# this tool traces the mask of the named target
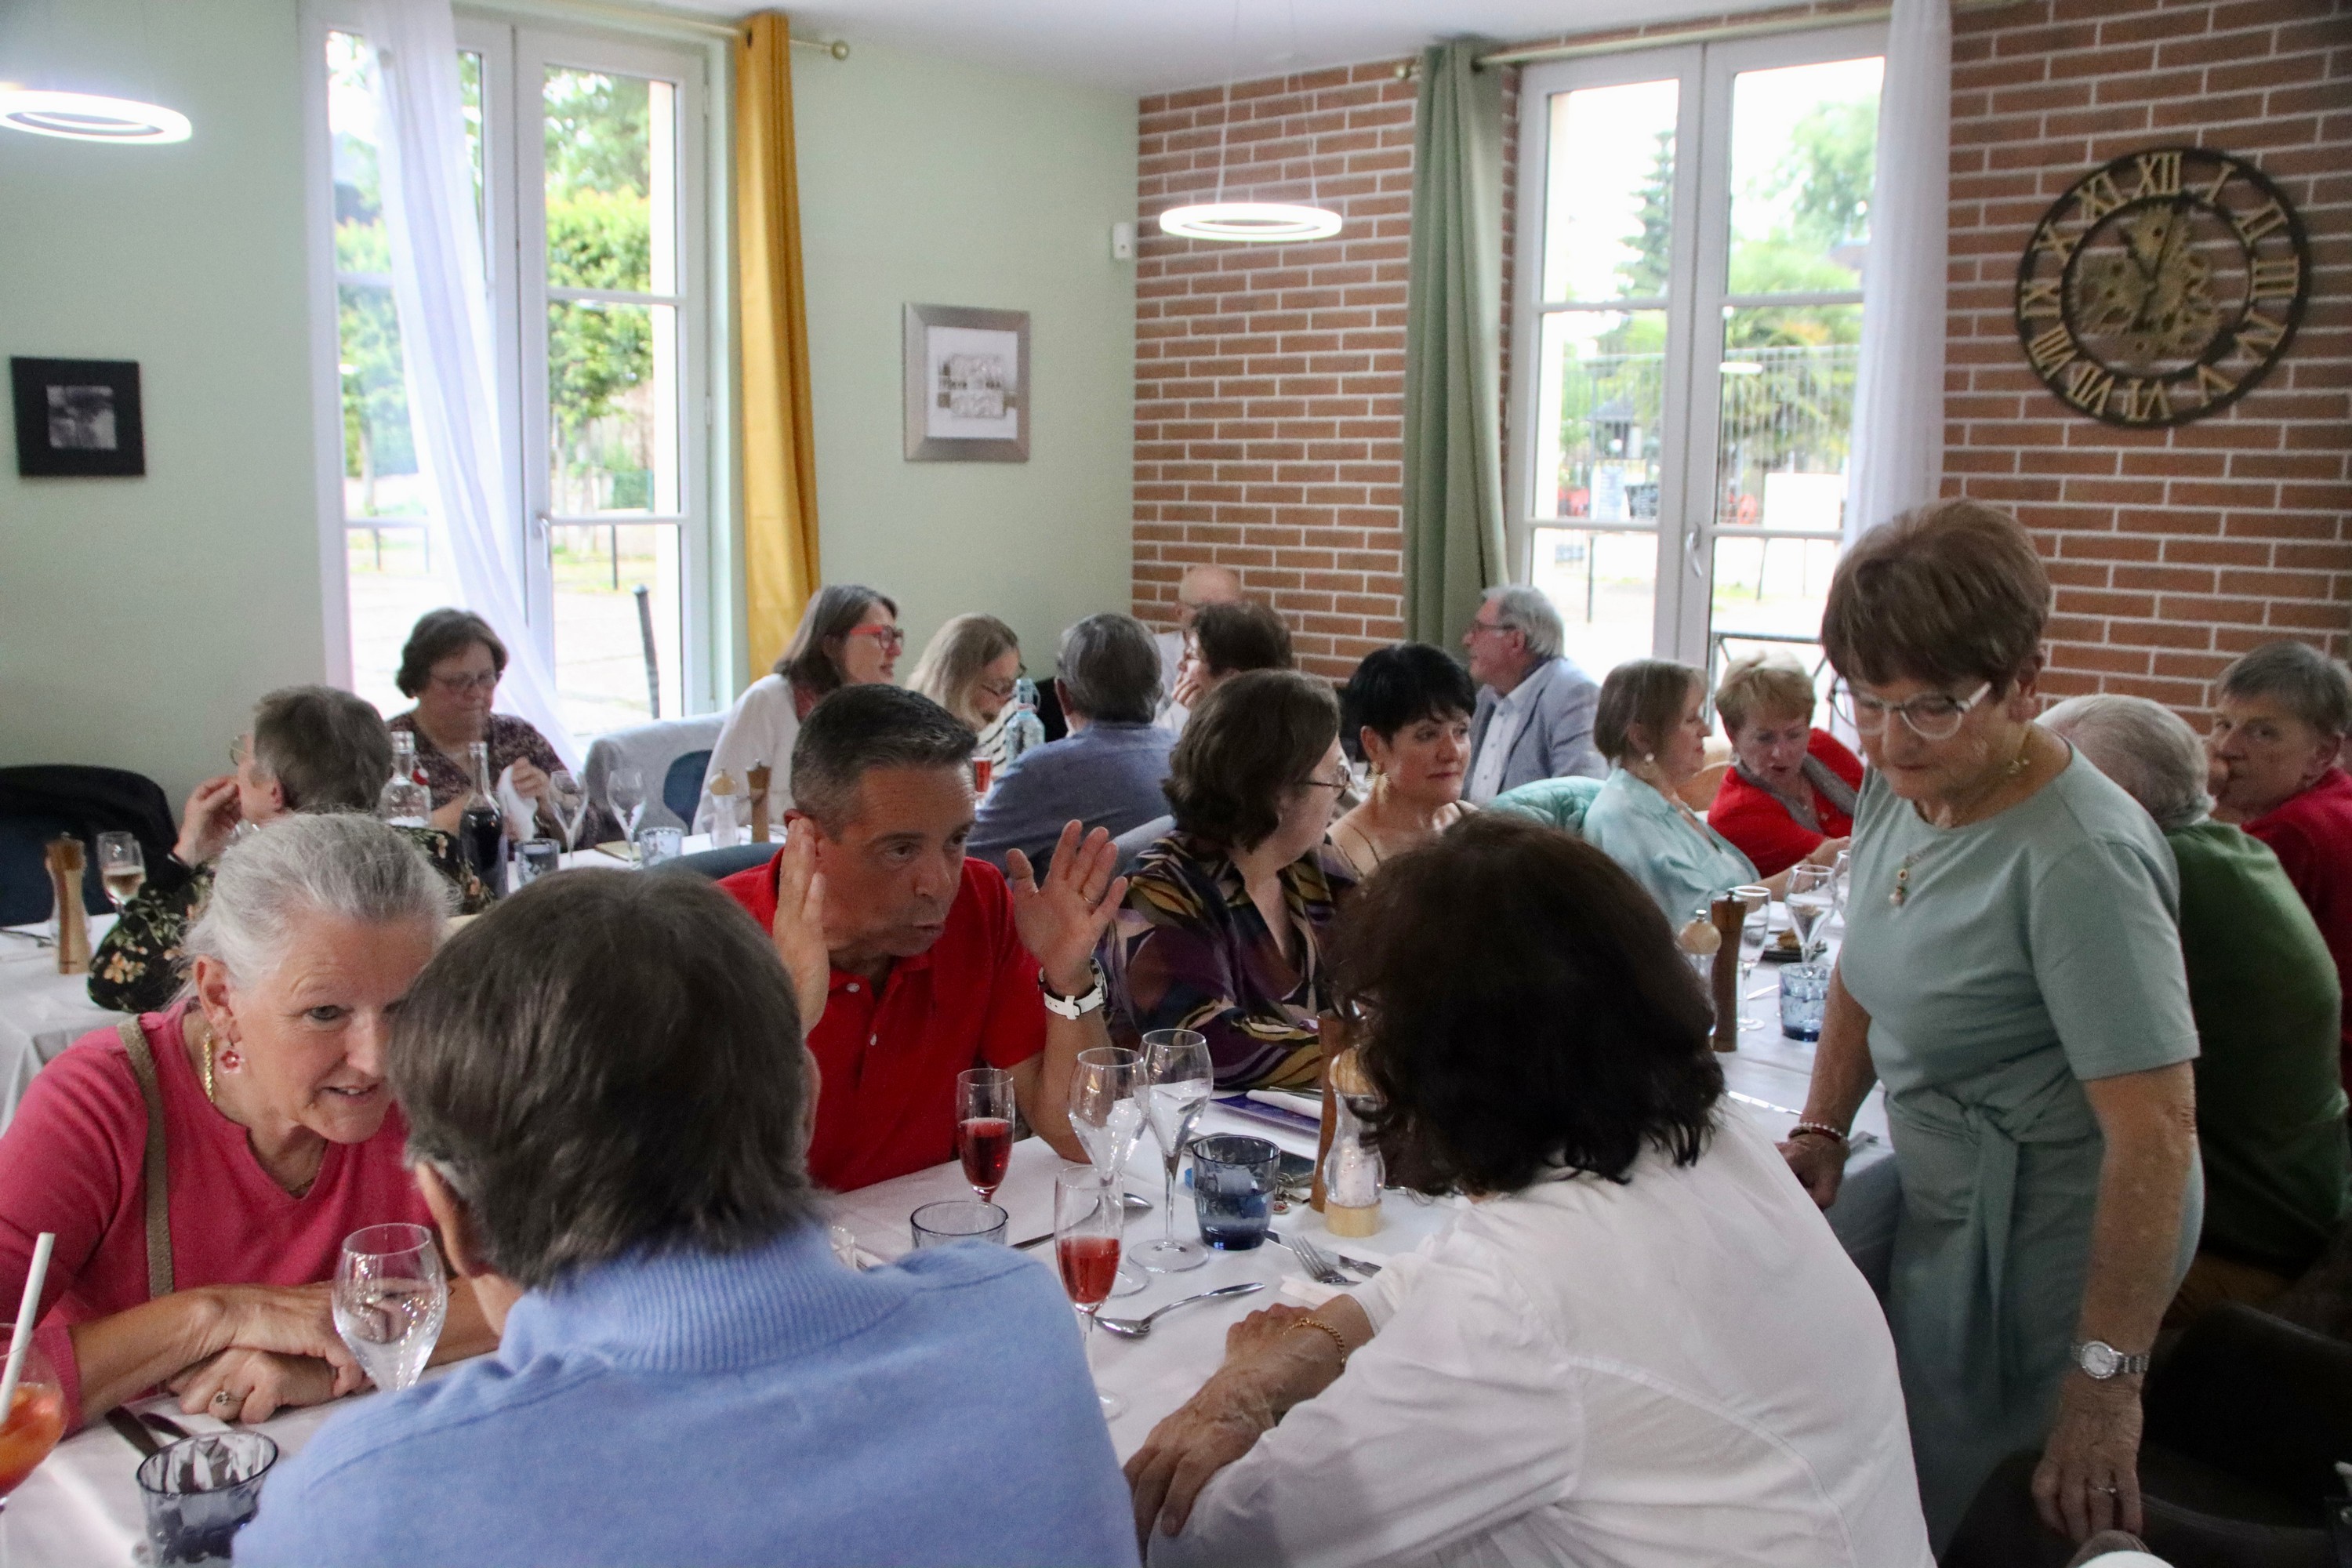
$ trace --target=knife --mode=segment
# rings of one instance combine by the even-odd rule
[[[128,1411],[118,1407],[105,1415],[106,1423],[145,1456],[151,1457],[162,1451],[163,1446],[146,1426]]]
[[[189,1429],[159,1414],[149,1413],[141,1417],[146,1425],[172,1440],[184,1440],[193,1436]]]

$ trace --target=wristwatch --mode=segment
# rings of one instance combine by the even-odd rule
[[[1048,983],[1041,967],[1038,976],[1038,984],[1044,1004],[1052,1012],[1066,1019],[1075,1021],[1104,1006],[1106,999],[1105,985],[1098,967],[1090,965],[1094,983],[1089,990],[1074,997],[1061,995]]]
[[[2144,1373],[2149,1368],[2151,1358],[2148,1353],[2125,1354],[2104,1342],[2095,1340],[2074,1345],[2071,1354],[2075,1365],[2087,1376],[2095,1381],[2105,1381],[2119,1375]]]

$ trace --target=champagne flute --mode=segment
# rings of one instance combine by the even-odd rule
[[[957,1143],[966,1180],[982,1203],[991,1202],[1006,1173],[1013,1137],[1014,1108],[1013,1076],[1008,1070],[980,1067],[960,1072],[957,1079],[958,1111]]]
[[[636,833],[645,810],[645,788],[642,772],[634,768],[616,768],[607,778],[607,805],[621,824],[632,851],[632,861],[636,859]]]
[[[1835,902],[1832,868],[1817,865],[1800,864],[1792,868],[1788,884],[1787,900],[1791,925],[1798,938],[1801,961],[1811,962],[1818,951],[1817,942],[1825,942],[1824,928]]]
[[[130,832],[113,831],[100,834],[96,842],[101,881],[107,895],[119,913],[142,887],[146,877],[142,848],[135,836]]]
[[[5,1561],[5,1509],[8,1497],[50,1453],[65,1432],[65,1409],[59,1377],[37,1342],[29,1344],[6,1412],[0,1412],[0,1561]],[[0,1324],[0,1352],[12,1343],[18,1330],[13,1324]],[[22,1331],[29,1341],[35,1330],[26,1325]]]
[[[1056,1178],[1055,1210],[1055,1258],[1065,1288],[1079,1317],[1090,1373],[1096,1317],[1118,1272],[1124,1219],[1122,1195],[1117,1176],[1094,1166],[1066,1166]],[[1097,1398],[1105,1420],[1114,1419],[1125,1413],[1126,1402],[1119,1395],[1098,1391]]]
[[[449,1291],[431,1231],[415,1224],[384,1224],[354,1231],[343,1243],[332,1289],[332,1316],[340,1337],[379,1388],[389,1394],[411,1387],[421,1375],[446,1322]]]
[[[1125,1165],[1140,1137],[1144,1119],[1143,1107],[1136,1097],[1141,1076],[1139,1054],[1125,1047],[1103,1047],[1080,1051],[1070,1085],[1068,1106],[1072,1128],[1097,1171],[1115,1183],[1120,1180]],[[1141,1271],[1121,1262],[1113,1294],[1126,1296],[1144,1289],[1150,1281]]]
[[[550,774],[548,796],[566,853],[577,848],[577,836],[585,817],[589,805],[587,792],[578,779],[569,770],[557,770]]]
[[[1740,1014],[1738,1026],[1741,1031],[1763,1028],[1763,1020],[1748,1017],[1745,1006],[1747,985],[1769,940],[1770,914],[1770,890],[1761,885],[1743,885],[1730,890],[1744,902],[1745,915],[1741,929],[1738,967],[1739,989],[1737,1000]]]
[[[1213,1089],[1213,1066],[1205,1037],[1197,1031],[1180,1028],[1150,1031],[1143,1036],[1142,1068],[1150,1124],[1162,1154],[1165,1173],[1162,1238],[1136,1250],[1135,1259],[1152,1272],[1174,1273],[1200,1267],[1206,1261],[1206,1250],[1196,1243],[1178,1240],[1174,1236],[1175,1179],[1182,1151]]]

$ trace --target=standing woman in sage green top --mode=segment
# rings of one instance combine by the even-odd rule
[[[1930,1533],[1939,1552],[1994,1464],[2011,1451],[2042,1448],[2032,1487],[2043,1518],[2078,1540],[2106,1527],[2142,1528],[2137,1470],[2143,1361],[2197,1241],[2201,1206],[2191,1068],[2198,1047],[2178,938],[2175,865],[2154,824],[2126,793],[2033,721],[2050,584],[2026,534],[2009,515],[1974,502],[1945,501],[1909,513],[1864,537],[1840,563],[1828,596],[1822,640],[1841,679],[1839,700],[1872,763],[1856,810],[1847,924],[1803,1119],[1783,1151],[1823,1207],[1834,1199],[1846,1155],[1845,1131],[1874,1079],[1883,1081],[1903,1189],[1888,1301]]]

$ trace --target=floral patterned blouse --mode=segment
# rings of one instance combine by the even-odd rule
[[[151,868],[148,881],[123,908],[116,922],[92,953],[87,991],[96,1005],[124,1013],[161,1012],[166,1009],[184,984],[179,963],[185,934],[207,901],[215,875],[210,863],[188,870],[173,858]],[[465,865],[454,836],[436,830],[403,827],[395,829],[415,841],[432,865],[458,889],[460,913],[476,913],[488,907],[492,898],[480,879]]]
[[[1332,1004],[1319,947],[1341,901],[1352,892],[1357,879],[1343,856],[1327,843],[1278,873],[1294,936],[1293,957],[1286,957],[1223,849],[1180,830],[1157,840],[1137,861],[1116,927],[1106,938],[1101,957],[1115,1004],[1111,1028],[1118,1042],[1133,1047],[1146,1031],[1171,1027],[1196,1028],[1207,1037],[1218,1089],[1313,1087],[1320,1068],[1318,1015]]]
[[[526,760],[551,775],[568,767],[550,743],[526,719],[495,712],[488,714],[484,740],[488,742],[490,782],[493,786],[511,763]],[[414,709],[387,721],[387,729],[414,735],[417,758],[430,789],[432,807],[436,810],[470,790],[471,778],[467,757],[441,752],[416,725]],[[591,805],[577,844],[582,848],[624,837],[620,825],[601,801]],[[538,809],[534,834],[549,837],[561,836],[551,813],[542,803]],[[657,795],[663,781],[647,778],[646,788]]]

